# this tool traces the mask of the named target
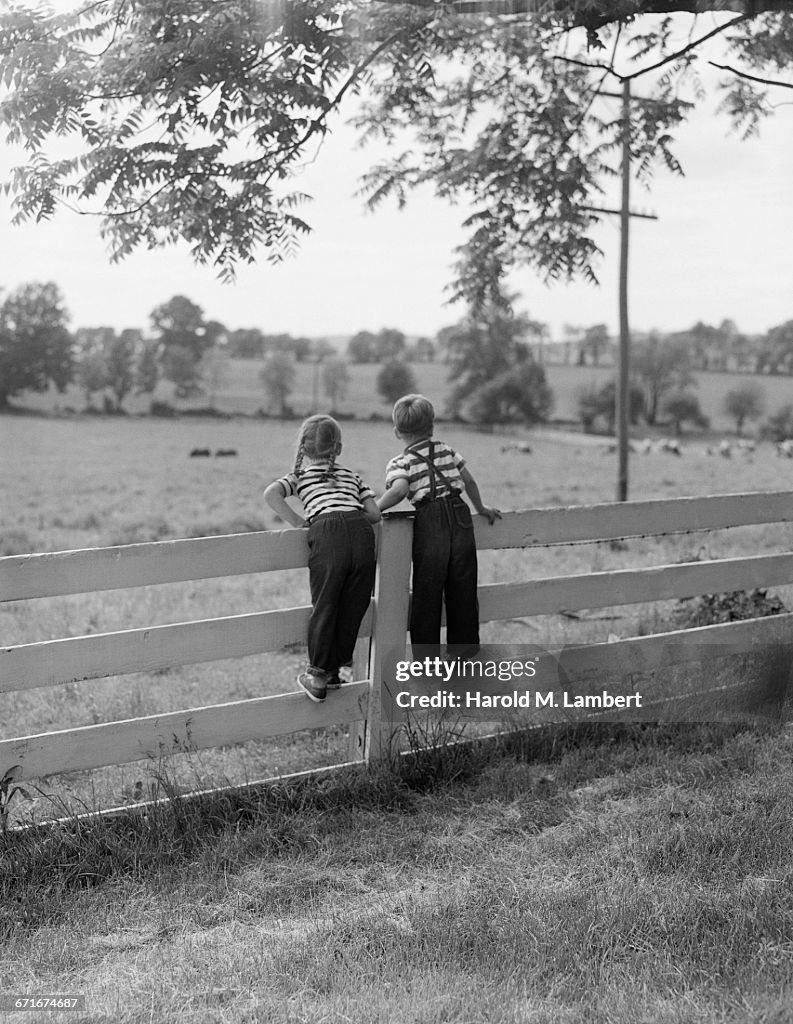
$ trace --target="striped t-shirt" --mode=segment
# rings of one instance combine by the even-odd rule
[[[387,490],[395,481],[402,479],[407,480],[409,488],[407,498],[414,506],[431,496],[431,469],[417,454],[431,459],[449,483],[452,491],[435,474],[435,497],[441,497],[451,494],[461,494],[465,489],[460,473],[466,463],[462,456],[442,442],[428,438],[407,447],[404,452],[389,461],[386,468],[385,485]]]
[[[336,464],[331,475],[324,479],[328,466],[328,462],[319,462],[310,465],[301,471],[300,476],[290,473],[275,481],[283,487],[285,497],[296,496],[302,503],[306,519],[311,522],[322,513],[342,511],[359,510],[363,509],[363,502],[368,498],[374,499],[374,493],[363,481],[359,475],[348,469]]]

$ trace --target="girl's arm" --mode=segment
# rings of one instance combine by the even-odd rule
[[[373,524],[379,522],[382,518],[380,510],[376,502],[373,498],[365,498],[363,502],[363,511],[368,521]]]
[[[274,481],[264,490],[264,498],[270,506],[279,516],[293,527],[298,528],[302,528],[307,526],[306,520],[295,511],[287,502],[282,485],[278,481]]]
[[[477,483],[467,467],[463,467],[460,472],[466,491],[477,513],[486,517],[491,526],[497,518],[501,518],[501,512],[496,508],[485,506],[482,501]]]
[[[397,478],[377,500],[377,506],[381,512],[386,510],[398,504],[407,496],[409,489],[408,479],[403,478]]]

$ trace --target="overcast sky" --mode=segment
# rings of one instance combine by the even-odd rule
[[[463,309],[446,305],[454,247],[464,239],[460,225],[467,211],[435,199],[429,191],[414,196],[404,212],[389,204],[368,215],[355,194],[358,178],[378,154],[355,148],[352,130],[340,126],[295,184],[315,198],[301,213],[314,228],[295,259],[273,267],[262,257],[257,266],[241,268],[236,285],[222,284],[211,269],[194,266],[185,247],[138,253],[115,266],[109,262],[97,219],[61,211],[52,222],[11,227],[11,200],[0,193],[4,259],[0,284],[6,291],[28,281],[56,281],[65,295],[73,326],[147,327],[150,310],[176,294],[184,294],[229,328],[256,326],[266,331],[314,336],[351,334],[359,330],[394,327],[415,335],[432,335],[441,327],[461,318]],[[712,93],[678,137],[676,149],[687,175],[680,179],[659,168],[650,195],[633,188],[633,208],[658,214],[659,221],[632,220],[630,275],[630,312],[633,329],[679,330],[701,320],[714,324],[730,317],[743,332],[760,332],[793,317],[793,105],[790,90],[774,89],[773,99],[781,104],[758,137],[745,141],[730,133],[726,117],[714,115],[718,99]],[[611,217],[597,238],[605,254],[600,270],[601,285],[545,285],[531,270],[520,270],[509,282],[522,295],[517,307],[548,324],[557,338],[564,324],[606,323],[613,333],[617,328],[618,220]],[[17,160],[9,150],[0,153],[0,180]]]

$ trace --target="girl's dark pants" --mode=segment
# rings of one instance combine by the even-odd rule
[[[370,602],[375,578],[375,550],[374,531],[362,511],[327,512],[316,517],[308,529],[310,592],[313,607],[308,626],[308,651],[311,670],[319,674],[333,674],[342,666],[351,662],[360,624]]]
[[[470,509],[461,496],[430,499],[417,506],[414,521],[412,556],[413,564],[413,589],[410,631],[412,645],[439,645],[443,597],[446,604],[447,646],[468,648],[479,644],[479,614],[477,594],[477,557]]]

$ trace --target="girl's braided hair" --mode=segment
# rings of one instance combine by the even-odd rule
[[[341,441],[341,430],[336,420],[326,415],[314,415],[304,421],[299,431],[295,462],[293,471],[296,476],[300,477],[304,456],[313,459],[328,459],[328,466],[321,479],[326,480],[335,474],[335,460]]]

